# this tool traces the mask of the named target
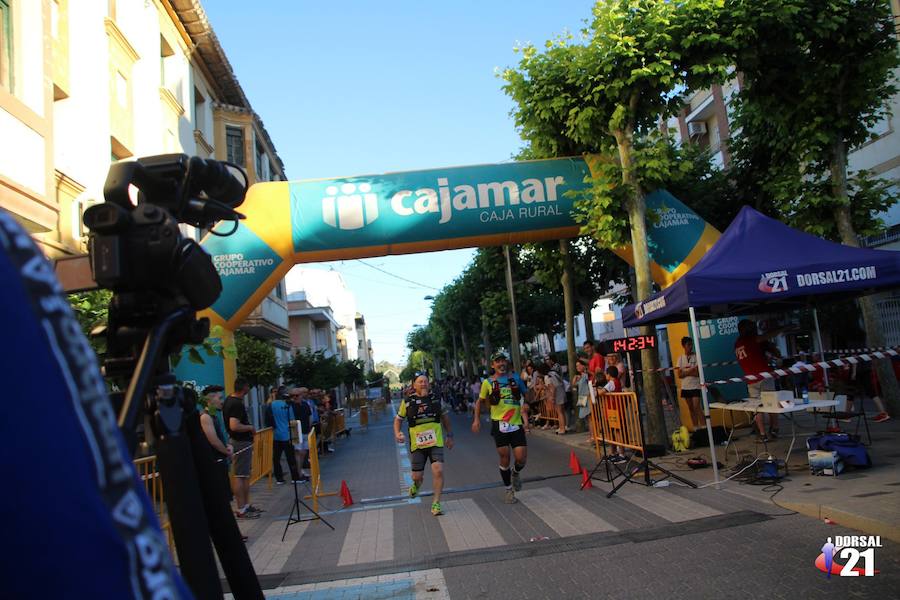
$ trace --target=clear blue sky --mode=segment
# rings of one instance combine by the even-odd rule
[[[203,5],[248,98],[264,122],[291,180],[334,177],[508,161],[521,145],[508,113],[512,107],[494,70],[517,64],[514,46],[524,41],[539,44],[565,30],[578,31],[590,14],[592,0],[457,0],[440,2],[380,0],[324,1],[262,0],[203,0]],[[376,360],[403,361],[406,355],[405,339],[414,324],[427,322],[430,302],[422,299],[458,276],[471,258],[471,249],[415,255],[366,259],[367,263],[423,284],[421,288],[393,278],[356,261],[324,263],[320,267],[339,269],[356,295],[359,310],[366,316]]]

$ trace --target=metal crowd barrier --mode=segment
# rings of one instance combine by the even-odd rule
[[[337,496],[339,492],[326,492],[322,491],[321,474],[319,463],[317,440],[315,430],[312,430],[308,435],[310,470],[310,482],[311,494],[303,497],[306,499],[313,499],[313,510],[319,513],[319,505],[318,500],[320,497]]]
[[[136,469],[142,481],[154,507],[161,526],[167,541],[170,551],[174,557],[175,552],[174,539],[165,504],[165,497],[162,479],[156,465],[156,455],[151,455],[133,461]]]
[[[633,449],[643,454],[643,447],[641,441],[641,429],[640,415],[637,396],[634,392],[605,392],[601,394],[591,394],[590,432],[595,445],[595,451],[598,457],[602,454],[602,443]]]

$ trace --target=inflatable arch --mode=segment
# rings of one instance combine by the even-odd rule
[[[580,228],[571,215],[574,201],[567,192],[587,188],[593,160],[579,157],[517,162],[315,180],[253,184],[239,210],[247,216],[229,237],[207,236],[201,244],[212,257],[222,280],[223,293],[204,315],[231,334],[295,264],[558,239],[577,236]],[[647,196],[647,207],[659,216],[648,228],[652,275],[657,283],[665,288],[695,264],[716,241],[720,233],[669,193],[659,190]],[[234,378],[234,364],[219,365],[216,377],[230,387]],[[632,262],[629,246],[617,252],[625,261]]]

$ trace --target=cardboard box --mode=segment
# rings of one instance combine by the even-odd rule
[[[764,407],[771,408],[780,408],[782,401],[794,401],[793,391],[781,390],[779,391],[765,391],[761,392],[761,402]]]

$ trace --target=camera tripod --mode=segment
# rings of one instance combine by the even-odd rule
[[[294,500],[291,512],[288,518],[281,540],[284,541],[288,530],[291,525],[299,523],[320,520],[332,530],[336,529],[317,512],[301,499],[298,490],[298,483],[293,482]],[[302,518],[301,513],[301,505],[307,509],[313,516]]]
[[[155,435],[159,470],[166,489],[166,502],[182,573],[197,598],[222,598],[223,592],[210,540],[213,544],[233,594],[238,599],[264,597],[240,531],[228,501],[227,479],[223,477],[200,426],[195,404],[174,382],[174,375],[168,372],[164,350],[169,332],[194,316],[188,308],[179,308],[162,318],[149,332],[121,407],[120,424],[132,454],[136,445],[136,427],[145,413],[150,417],[152,430]],[[156,394],[151,396],[146,392],[156,386]]]

